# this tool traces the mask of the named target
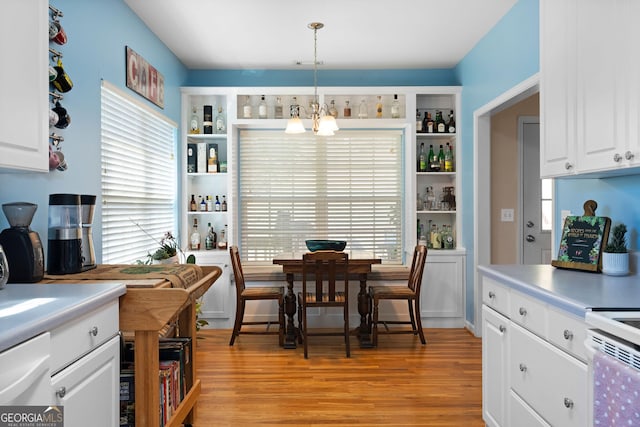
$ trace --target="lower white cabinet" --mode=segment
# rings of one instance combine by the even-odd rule
[[[452,254],[445,250],[440,251],[430,250],[428,254],[423,274],[420,307],[423,323],[428,327],[464,327],[464,286],[465,280],[464,255]]]
[[[196,255],[196,264],[204,266],[218,266],[222,271],[221,275],[202,297],[201,312],[199,316],[207,320],[212,326],[227,327],[231,327],[234,325],[228,326],[226,320],[231,319],[235,316],[235,289],[232,290],[230,275],[230,263],[229,252],[226,250],[212,250],[208,251],[187,252],[187,255],[192,254]]]
[[[0,353],[0,392],[0,405],[43,405],[49,402],[50,378],[50,333],[45,332]]]
[[[483,330],[483,419],[489,427],[525,426],[587,426],[588,398],[587,394],[588,372],[584,357],[583,344],[587,326],[582,319],[529,295],[524,294],[490,278],[483,277]]]
[[[120,383],[119,342],[119,336],[116,336],[62,370],[51,378],[51,382],[53,394],[52,401],[64,407],[64,419],[66,427],[110,427],[119,425],[119,387]]]

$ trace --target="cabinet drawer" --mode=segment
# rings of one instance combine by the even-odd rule
[[[549,341],[563,349],[579,359],[586,363],[587,361],[586,349],[584,345],[586,338],[586,325],[584,321],[578,317],[558,310],[553,308],[549,308],[548,313],[548,322],[549,328],[547,337]]]
[[[484,304],[503,314],[508,315],[509,303],[509,289],[491,278],[483,277],[482,284],[483,284],[482,297]]]
[[[530,407],[512,390],[509,391],[509,421],[506,425],[510,426],[527,427],[552,427],[546,422]]]
[[[54,374],[80,357],[108,340],[118,333],[119,325],[118,299],[63,325],[51,331],[51,339],[52,357],[51,372]]]
[[[511,292],[510,299],[510,307],[509,316],[511,320],[542,337],[546,337],[547,313],[547,309],[545,304],[533,298],[518,292]]]
[[[554,426],[581,427],[587,425],[587,386],[588,380],[587,365],[520,327],[512,323],[509,346],[510,350],[509,372],[511,389],[516,393],[545,420]]]

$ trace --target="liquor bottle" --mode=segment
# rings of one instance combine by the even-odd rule
[[[361,102],[359,107],[358,118],[363,119],[369,118],[368,117],[368,113],[367,109],[366,100],[363,98],[361,101]]]
[[[222,212],[226,212],[227,210],[227,206],[226,197],[224,194],[222,197],[223,199],[221,205],[221,210]]]
[[[438,154],[433,152],[433,147],[431,144],[430,148],[431,146],[429,153],[429,166],[428,164],[429,171],[434,172],[438,172],[441,170],[440,165]]]
[[[248,119],[252,118],[252,107],[250,101],[250,96],[247,95],[246,98],[245,103],[243,106],[243,118]]]
[[[338,118],[338,111],[335,106],[335,101],[333,100],[332,99],[330,105],[328,113],[335,118]]]
[[[278,119],[282,119],[283,117],[283,106],[282,102],[281,97],[277,97],[276,99],[276,103],[274,107],[274,118]]]
[[[421,245],[426,246],[427,244],[426,233],[425,235],[424,229],[424,225],[423,223],[420,227],[420,231],[418,240],[418,244]]]
[[[200,210],[201,212],[205,212],[207,211],[207,207],[206,202],[204,198],[200,197],[200,204],[199,202]]]
[[[213,228],[209,222],[208,224],[208,229],[207,234],[205,238],[205,248],[206,250],[210,250],[215,249],[216,245],[216,234]]]
[[[427,171],[427,157],[424,150],[424,143],[421,143],[420,148],[419,159],[418,170],[419,172],[423,172]]]
[[[195,195],[193,194],[192,193],[189,207],[189,211],[193,211],[192,212],[197,210],[197,207],[195,199]]]
[[[298,103],[296,95],[292,97],[292,102],[290,105],[290,117],[300,117],[300,110],[299,112],[300,107]]]
[[[436,121],[437,133],[445,133],[446,131],[446,125],[442,115],[442,111],[437,111],[436,116]]]
[[[192,110],[192,113],[189,124],[189,133],[192,134],[199,134],[200,132],[200,122],[195,105]]]
[[[376,118],[382,118],[383,116],[383,105],[382,101],[381,96],[377,96],[376,109]]]
[[[432,247],[434,249],[441,249],[442,245],[442,242],[440,233],[437,228],[437,224],[432,224],[432,226],[430,236]]]
[[[430,112],[427,113],[427,132],[430,133],[434,133],[435,131],[435,124],[433,120]]]
[[[398,100],[398,95],[394,93],[394,99],[392,103],[391,110],[391,117],[394,118],[400,118],[400,104]]]
[[[447,132],[450,133],[455,133],[456,126],[454,118],[453,110],[451,110],[449,116],[449,120],[447,124]]]
[[[423,132],[423,125],[422,120],[420,116],[419,110],[416,110],[416,132],[420,133]]]
[[[440,167],[439,169],[440,171],[444,171],[445,169],[445,157],[444,153],[443,146],[441,143],[439,147],[438,159]]]
[[[203,110],[203,133],[206,134],[212,134],[213,132],[213,121],[212,123],[213,117],[212,118],[213,112],[213,108],[211,105],[204,105]]]
[[[206,198],[207,207],[207,211],[213,212],[212,211],[214,210],[213,201],[211,197],[212,196],[207,195]]]
[[[209,150],[208,162],[207,167],[207,172],[210,173],[216,173],[218,172],[217,165],[217,155],[214,147],[210,147]]]
[[[451,144],[447,142],[445,147],[444,156],[444,171],[447,172],[453,172],[453,159],[451,150],[450,145]]]
[[[445,249],[454,249],[455,243],[453,236],[451,225],[445,225],[445,229],[443,237],[442,236],[444,250]]]
[[[226,119],[224,115],[223,107],[219,105],[218,110],[218,111],[215,122],[216,133],[221,134],[225,134],[226,132]]]
[[[226,225],[225,223],[223,231],[222,229],[220,233],[220,238],[217,244],[219,250],[220,249],[227,249],[227,223]]]
[[[214,209],[216,212],[220,212],[221,210],[221,204],[219,200],[219,198],[216,194],[215,206]]]
[[[434,156],[433,147],[433,145],[430,145],[430,147],[426,161],[425,167],[425,171],[429,171],[429,172],[433,171],[431,166],[432,160]]]
[[[345,104],[343,111],[343,116],[346,118],[350,118],[351,116],[351,108],[349,104],[349,100],[347,100],[346,99]]]
[[[267,117],[267,104],[265,100],[265,96],[263,95],[262,94],[261,99],[261,100],[258,107],[258,118],[261,119],[266,119]]]
[[[201,244],[201,236],[198,230],[197,218],[194,218],[193,230],[192,231],[190,238],[190,248],[193,250],[200,250]]]

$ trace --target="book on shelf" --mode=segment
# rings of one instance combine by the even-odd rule
[[[134,427],[135,423],[135,409],[134,405],[135,395],[135,391],[134,374],[133,370],[127,369],[120,371],[120,420],[119,427]]]

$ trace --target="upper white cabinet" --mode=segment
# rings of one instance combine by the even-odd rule
[[[636,23],[640,16],[640,4],[626,0],[617,0],[605,3],[594,0],[564,0],[558,1],[542,0],[540,4],[541,92],[542,137],[541,146],[541,175],[547,177],[598,172],[619,171],[640,165],[639,137],[640,115],[639,101],[640,93],[640,55],[633,45],[640,35]]]
[[[0,81],[4,82],[0,101],[0,171],[15,170],[48,172],[48,76],[48,0],[7,0],[3,2],[4,22],[0,27],[0,48],[6,61],[0,69]]]

